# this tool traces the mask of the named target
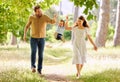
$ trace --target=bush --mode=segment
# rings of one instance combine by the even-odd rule
[[[54,34],[55,32],[56,27],[55,26],[51,28],[52,29],[47,30],[46,35],[46,41],[55,42]]]
[[[114,27],[110,24],[109,24],[107,36],[107,40],[112,40],[114,35]],[[93,22],[91,28],[91,32],[92,38],[95,38],[96,37],[96,33],[97,29],[98,26],[96,22]]]
[[[92,36],[92,38],[95,38],[96,37],[96,33],[97,29],[98,26],[96,22],[93,22],[90,29],[91,31],[90,32]]]
[[[107,37],[107,40],[112,40],[114,35],[114,28],[110,23],[109,26]]]
[[[65,30],[64,32],[64,36],[65,40],[70,40],[71,38],[71,31],[69,31]]]

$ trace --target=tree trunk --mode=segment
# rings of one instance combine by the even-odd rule
[[[100,47],[105,47],[106,39],[108,30],[108,26],[110,17],[109,11],[110,13],[110,0],[101,0],[100,5],[100,10],[99,19],[98,26],[96,34],[96,41],[95,41],[97,46]]]
[[[78,17],[79,13],[79,7],[75,7],[74,12],[74,23],[75,23]]]
[[[117,12],[116,19],[116,24],[114,37],[114,46],[120,46],[120,0],[118,0]]]
[[[60,5],[59,15],[63,15],[62,8],[62,0],[59,5]]]
[[[11,45],[16,45],[17,43],[17,39],[12,33],[11,41]]]

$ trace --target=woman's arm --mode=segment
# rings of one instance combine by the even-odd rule
[[[95,49],[97,52],[97,47],[94,43],[91,37],[89,37],[91,36],[87,34],[87,37],[91,43],[94,47],[94,51]]]
[[[72,30],[72,27],[68,27],[68,16],[66,16],[65,28],[65,30]]]

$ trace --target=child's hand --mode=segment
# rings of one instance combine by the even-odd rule
[[[68,16],[66,16],[66,20],[68,20]]]
[[[54,18],[57,18],[57,14],[54,14]]]

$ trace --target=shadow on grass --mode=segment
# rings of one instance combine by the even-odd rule
[[[120,82],[120,69],[108,69],[110,70],[106,70],[100,73],[91,73],[90,75],[84,74],[86,75],[82,75],[80,79],[76,79],[74,75],[74,77],[72,76],[68,77],[70,78],[72,82]]]
[[[66,76],[55,74],[48,74],[44,75],[44,78],[48,80],[48,82],[69,82]]]

